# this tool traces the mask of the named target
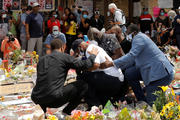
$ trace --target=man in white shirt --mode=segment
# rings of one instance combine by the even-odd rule
[[[127,32],[126,31],[126,26],[125,28],[126,20],[124,13],[121,9],[118,9],[116,5],[114,3],[110,3],[112,4],[109,4],[108,9],[109,7],[109,11],[114,15],[114,22],[109,23],[112,25],[119,25],[122,29],[123,33]]]
[[[118,101],[124,94],[120,92],[122,89],[123,84],[124,86],[124,76],[121,70],[122,69],[118,69],[115,67],[111,67],[107,69],[102,69],[100,68],[100,64],[106,61],[106,59],[112,61],[112,59],[102,48],[98,46],[93,44],[89,44],[80,39],[74,41],[72,45],[73,50],[79,52],[84,52],[86,57],[88,58],[90,55],[87,51],[91,50],[93,48],[97,48],[98,50],[98,54],[95,59],[94,66],[88,70],[91,72],[88,72],[84,73],[82,77],[88,84],[89,89],[86,102],[88,103],[89,107],[96,105],[97,106],[102,105],[104,106],[109,99],[113,98],[113,100]]]

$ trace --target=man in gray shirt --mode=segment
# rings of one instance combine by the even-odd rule
[[[36,49],[39,56],[43,55],[42,54],[42,38],[44,30],[44,24],[42,15],[39,12],[39,3],[35,3],[37,2],[33,3],[33,9],[32,13],[29,14],[26,19],[26,38],[28,41],[28,51],[30,52],[34,51],[35,45],[36,47]]]

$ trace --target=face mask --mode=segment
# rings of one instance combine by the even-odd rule
[[[144,15],[147,15],[148,13],[148,11],[146,11],[145,10]]]
[[[132,33],[128,35],[127,34],[126,38],[128,41],[132,41],[133,37],[133,33]]]
[[[107,12],[107,16],[110,16],[110,12]]]
[[[57,15],[56,14],[52,16],[56,17],[54,18],[57,18]]]
[[[60,31],[53,31],[53,36],[56,37],[58,36],[59,32]]]
[[[167,28],[162,28],[162,31],[165,31],[166,29]]]
[[[164,12],[161,12],[160,15],[163,16],[164,16]]]
[[[7,16],[7,14],[3,14],[2,17],[2,18],[6,18]]]
[[[172,16],[169,16],[170,19],[173,20]]]
[[[83,16],[83,18],[87,19],[85,18],[89,17],[85,14]]]

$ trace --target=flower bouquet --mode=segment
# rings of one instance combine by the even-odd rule
[[[179,106],[177,99],[176,101],[176,97],[173,89],[168,87],[169,86],[162,86],[161,89],[163,90],[155,92],[155,95],[157,95],[157,97],[156,101],[155,101],[153,106],[156,111],[159,112],[162,120],[179,120],[180,118],[180,104]]]

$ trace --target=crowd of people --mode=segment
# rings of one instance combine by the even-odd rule
[[[45,113],[47,107],[60,107],[65,104],[70,103],[64,108],[63,113],[70,114],[72,110],[76,108],[83,98],[88,105],[88,109],[95,105],[96,106],[105,105],[108,100],[111,100],[113,103],[120,100],[122,101],[126,100],[125,94],[126,96],[130,86],[135,94],[137,101],[145,101],[151,106],[157,97],[153,93],[158,90],[160,90],[159,86],[169,85],[173,79],[174,73],[173,66],[158,46],[162,46],[170,44],[177,44],[178,48],[180,48],[180,7],[177,13],[171,9],[166,16],[165,10],[161,9],[158,18],[154,21],[152,16],[148,13],[148,9],[144,8],[141,16],[140,16],[138,24],[130,23],[128,27],[124,12],[113,3],[109,4],[108,8],[114,19],[109,21],[109,26],[111,26],[108,30],[104,30],[104,16],[101,15],[99,9],[95,9],[91,18],[89,18],[88,11],[84,10],[80,7],[73,6],[73,9],[65,8],[64,11],[64,15],[60,16],[57,11],[51,11],[47,21],[44,20],[43,16],[39,11],[39,3],[35,3],[31,6],[22,8],[22,13],[16,21],[11,11],[2,11],[0,19],[0,23],[7,23],[7,31],[9,31],[7,35],[0,35],[2,40],[1,51],[3,54],[3,59],[8,59],[8,54],[17,49],[21,49],[29,52],[36,51],[40,57],[37,67],[37,79],[36,84],[32,92],[32,99],[35,103],[40,105]],[[69,69],[76,69],[77,75],[76,81],[64,86],[67,74]],[[140,81],[143,81],[145,86],[145,90],[140,86]],[[17,26],[19,26],[19,36],[16,30]]]

